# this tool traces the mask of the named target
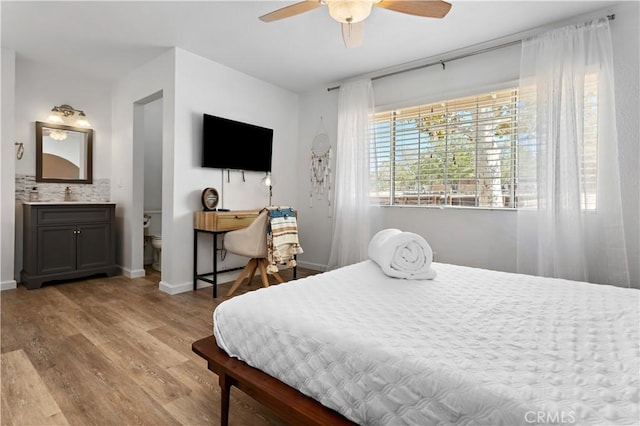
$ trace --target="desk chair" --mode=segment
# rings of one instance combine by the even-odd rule
[[[248,227],[233,231],[227,233],[224,238],[224,244],[227,252],[242,256],[249,257],[250,259],[226,295],[231,296],[247,276],[250,284],[257,269],[259,269],[262,283],[265,288],[269,286],[266,268],[268,266],[267,255],[267,241],[268,211],[264,209]],[[280,283],[284,282],[280,275],[276,272],[271,273],[276,279]]]

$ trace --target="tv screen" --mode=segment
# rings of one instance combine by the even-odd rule
[[[273,129],[258,126],[211,115],[203,114],[202,166],[203,167],[252,171],[271,171]]]

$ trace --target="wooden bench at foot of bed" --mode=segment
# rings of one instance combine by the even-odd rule
[[[341,415],[271,376],[235,358],[228,356],[217,344],[214,335],[196,341],[192,345],[192,350],[207,361],[209,370],[218,375],[221,389],[221,426],[227,426],[229,418],[229,402],[231,386],[234,386],[272,410],[281,418],[291,424],[318,425],[353,425],[355,424]]]

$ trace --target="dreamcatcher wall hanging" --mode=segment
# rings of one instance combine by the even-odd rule
[[[329,207],[331,207],[331,146],[328,135],[325,133],[321,117],[321,130],[319,134],[314,137],[311,149],[310,176],[310,191],[309,195],[310,207],[313,207],[313,198],[321,199],[326,195]]]

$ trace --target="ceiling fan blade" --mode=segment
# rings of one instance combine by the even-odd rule
[[[271,12],[259,17],[260,20],[264,22],[270,22],[294,16],[317,8],[322,6],[319,0],[304,0],[306,1],[299,2]]]
[[[386,9],[417,16],[436,18],[443,18],[449,11],[452,5],[446,1],[438,0],[383,0],[377,3],[373,3],[374,6],[381,7]]]
[[[342,23],[342,35],[346,48],[355,48],[361,46],[363,42],[364,34],[364,20],[356,23]]]

